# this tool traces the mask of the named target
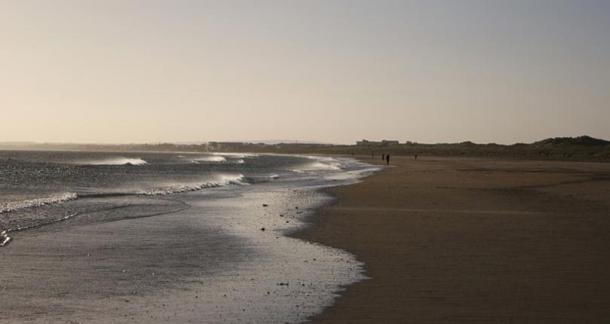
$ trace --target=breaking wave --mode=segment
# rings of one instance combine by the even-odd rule
[[[281,177],[277,174],[270,174],[268,175],[262,175],[250,176],[246,178],[248,184],[253,184],[264,183],[277,180]]]
[[[115,158],[111,158],[96,160],[91,160],[79,161],[75,164],[86,165],[144,165],[148,163],[148,162],[142,159],[138,158],[132,158],[119,157]]]
[[[191,158],[190,160],[195,163],[218,163],[225,162],[227,161],[225,157],[221,156],[217,156],[213,155],[215,156],[206,156],[194,158]]]
[[[8,202],[0,203],[0,214],[10,212],[27,208],[39,207],[54,204],[60,203],[72,200],[78,199],[78,193],[61,193],[63,194],[54,195],[47,197],[38,198],[19,201]]]
[[[181,184],[174,184],[161,187],[146,191],[140,191],[135,194],[148,195],[165,195],[188,192],[198,191],[210,188],[214,188],[229,185],[247,185],[244,175],[241,174],[237,175],[218,175],[215,179],[201,183]]]
[[[249,153],[223,153],[215,152],[210,154],[213,154],[211,155],[227,157],[238,159],[241,159],[255,157],[259,156],[257,154]]]
[[[341,162],[336,159],[328,157],[324,157],[306,156],[310,161],[292,170],[294,172],[301,173],[309,171],[338,171],[342,170]]]
[[[23,209],[39,207],[50,205],[59,204],[81,198],[101,198],[136,195],[144,195],[149,196],[166,195],[189,192],[204,190],[204,189],[221,187],[229,185],[249,185],[243,174],[219,174],[206,181],[198,183],[181,183],[164,185],[148,190],[98,192],[94,193],[64,193],[47,197],[0,203],[0,214],[18,211]]]
[[[192,158],[188,158],[189,161],[193,163],[220,163],[241,164],[245,164],[245,156],[241,155],[234,155],[224,156],[215,154],[208,156],[203,156]]]

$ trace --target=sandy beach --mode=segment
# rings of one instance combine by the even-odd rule
[[[312,320],[317,323],[601,323],[610,321],[610,218],[610,164],[569,162],[505,161],[474,159],[458,159],[393,157],[393,166],[355,185],[327,190],[338,199],[334,204],[322,209],[313,220],[315,225],[297,235],[302,238],[349,251],[366,264],[366,273],[371,279],[350,286],[337,303]]]
[[[392,165],[355,184],[314,191],[279,185],[244,186],[238,195],[229,188],[152,200],[145,197],[99,197],[89,211],[60,223],[14,234],[15,241],[1,250],[0,275],[0,323],[111,323],[187,323],[300,322],[308,318],[317,323],[604,323],[610,319],[610,240],[607,234],[610,227],[610,163],[511,161],[480,159],[392,157]],[[73,208],[88,203],[87,198],[65,203]],[[300,222],[309,222],[311,226],[297,232]],[[382,161],[361,157],[362,161],[377,164]],[[362,264],[368,279],[360,281]],[[302,241],[280,235],[287,231]],[[335,299],[338,287],[344,288]]]

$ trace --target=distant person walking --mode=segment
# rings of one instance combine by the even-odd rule
[[[386,164],[389,165],[390,163],[390,155],[388,154],[387,153],[385,157],[386,159]]]
[[[418,158],[418,154],[415,154],[414,157],[415,160],[419,159]]]

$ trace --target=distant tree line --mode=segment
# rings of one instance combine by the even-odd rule
[[[365,141],[360,141],[355,145],[314,144],[300,143],[284,143],[274,144],[239,142],[211,142],[199,144],[174,144],[170,143],[146,144],[105,145],[97,144],[40,144],[0,145],[0,149],[61,150],[71,151],[76,150],[116,152],[131,152],[135,151],[156,152],[240,152],[294,154],[325,154],[358,155],[384,154],[399,155],[437,156],[456,157],[479,157],[521,159],[559,160],[570,160],[610,162],[610,142],[586,136],[579,137],[564,137],[552,138],[528,144],[522,143],[506,145],[492,143],[488,144],[476,144],[472,142],[429,144],[424,144],[412,142],[399,143],[395,141],[383,141],[379,142]]]

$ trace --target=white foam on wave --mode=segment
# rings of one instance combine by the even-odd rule
[[[338,170],[336,171],[341,170],[341,166],[339,162],[334,163],[330,163],[317,161],[309,164],[305,167],[309,170],[334,170],[332,171]]]
[[[116,158],[109,158],[97,160],[89,160],[79,161],[75,164],[88,165],[144,165],[148,163],[148,162],[142,159],[136,158],[114,157]]]
[[[221,185],[227,185],[231,184],[238,185],[248,185],[245,181],[245,176],[242,174],[221,174],[216,176],[217,179]]]
[[[147,191],[140,191],[136,193],[138,194],[155,196],[153,195],[165,195],[197,191],[204,190],[204,189],[220,187],[228,185],[247,185],[244,175],[240,174],[220,174],[207,181],[196,183],[190,183],[170,184]]]
[[[193,163],[224,163],[245,164],[245,157],[239,157],[242,155],[234,155],[224,156],[216,154],[206,156],[201,156],[193,158],[189,158],[187,159]]]
[[[221,156],[217,156],[213,155],[215,156],[204,156],[200,157],[192,158],[190,160],[195,163],[202,163],[200,162],[207,163],[205,162],[212,163],[218,163],[225,162],[227,161],[225,157]]]
[[[0,214],[18,211],[23,209],[39,207],[58,204],[81,198],[90,198],[111,196],[120,195],[147,195],[151,196],[158,195],[166,195],[203,190],[209,188],[213,188],[231,185],[247,185],[249,184],[243,174],[216,174],[206,181],[195,183],[179,183],[169,184],[149,190],[124,191],[93,193],[81,193],[81,195],[72,192],[68,192],[45,197],[16,201],[0,202]]]
[[[212,152],[214,153],[209,153],[216,156],[231,157],[229,158],[241,159],[255,157],[259,156],[257,154],[249,153],[230,153]]]
[[[10,242],[12,238],[9,236],[8,236],[6,231],[2,231],[1,233],[0,231],[0,247],[4,247],[5,246]]]
[[[274,181],[280,179],[280,175],[276,174],[267,174],[265,175],[253,175],[246,178],[248,182],[247,184],[253,184],[264,183]]]
[[[39,207],[52,204],[56,204],[72,200],[78,199],[78,194],[74,193],[61,193],[63,194],[52,195],[52,196],[18,201],[6,202],[0,203],[0,214],[14,211],[27,208]]]
[[[342,166],[340,161],[334,158],[328,157],[307,156],[305,157],[312,161],[300,165],[298,168],[291,170],[298,173],[310,171],[338,171],[342,170]]]

